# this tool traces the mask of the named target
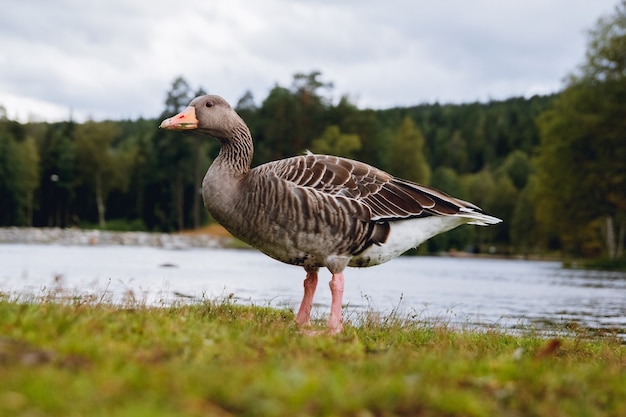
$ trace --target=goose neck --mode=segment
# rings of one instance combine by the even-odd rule
[[[236,129],[229,135],[220,139],[221,143],[221,149],[214,163],[226,169],[236,175],[245,175],[250,169],[253,153],[253,142],[249,131],[246,127]]]

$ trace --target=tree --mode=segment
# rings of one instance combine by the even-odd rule
[[[590,37],[586,53],[586,61],[579,68],[579,74],[572,77],[574,82],[578,79],[596,83],[601,83],[615,81],[621,84],[626,76],[626,59],[624,53],[626,49],[626,0],[622,0],[615,8],[614,14],[600,18],[589,33]]]
[[[295,117],[291,140],[297,150],[301,150],[310,148],[312,141],[321,134],[324,127],[327,124],[324,119],[330,100],[323,97],[318,91],[321,89],[332,90],[333,86],[332,82],[324,82],[320,80],[321,72],[317,71],[313,71],[308,74],[300,73],[294,74],[292,86],[291,90],[295,100],[295,108],[294,106]]]
[[[40,160],[38,151],[33,137],[27,135],[25,126],[17,122],[8,120],[5,111],[0,106],[0,199],[1,203],[0,216],[0,225],[6,226],[11,225],[30,226],[32,222],[34,205],[34,193],[39,183]]]
[[[342,96],[337,105],[329,108],[326,117],[329,123],[337,125],[342,132],[358,135],[361,145],[360,149],[354,153],[354,157],[368,163],[381,168],[385,168],[386,160],[385,152],[381,152],[381,149],[387,149],[392,134],[390,129],[384,127],[377,116],[377,112],[370,109],[361,110],[345,96]]]
[[[34,138],[28,137],[18,144],[18,155],[19,167],[18,176],[19,180],[18,183],[22,193],[24,203],[23,208],[23,213],[21,213],[21,224],[28,226],[32,226],[33,220],[34,204],[34,195],[39,185],[40,167],[40,158]]]
[[[441,148],[445,149],[445,165],[451,167],[460,172],[467,172],[470,168],[468,147],[467,142],[459,128],[453,132],[452,136],[445,141],[445,145]]]
[[[488,169],[484,169],[474,174],[465,174],[461,179],[462,188],[463,194],[454,197],[459,197],[465,200],[470,201],[483,209],[488,213],[496,215],[488,204],[494,200],[490,196],[494,195],[496,191],[496,181],[492,173]],[[495,229],[499,227],[507,227],[503,224],[487,227],[478,227],[469,229],[474,233],[475,239],[475,246],[478,247],[492,240],[495,233]],[[506,222],[506,218],[502,219]]]
[[[427,241],[429,252],[438,252],[453,249],[457,250],[472,249],[476,234],[475,228],[467,227],[460,227],[447,232],[433,237]],[[451,195],[457,197],[462,196],[464,192],[461,180],[454,169],[444,166],[439,166],[433,173],[430,185]]]
[[[434,172],[432,176],[431,185],[432,186],[445,192],[453,196],[458,196],[462,195],[462,187],[460,179],[456,171],[451,168],[443,166],[439,166]]]
[[[239,99],[235,107],[236,111],[248,125],[254,137],[256,136],[257,127],[258,111],[259,110],[255,102],[252,92],[246,91],[244,95]]]
[[[128,154],[129,158],[128,165],[128,187],[124,190],[114,190],[109,197],[109,202],[112,206],[107,207],[107,213],[111,213],[112,217],[136,221],[143,231],[152,219],[150,206],[145,202],[151,198],[149,185],[154,174],[151,168],[155,167],[154,158],[154,148],[152,140],[157,124],[156,120],[139,119],[135,121],[117,122],[118,127],[122,130],[121,139],[115,144],[116,151]]]
[[[485,204],[485,209],[491,214],[506,221],[489,229],[495,242],[505,244],[510,241],[509,232],[516,204],[519,194],[511,179],[506,175],[501,175],[495,179],[493,191],[487,197]]]
[[[38,209],[35,213],[35,224],[40,226],[57,227],[66,227],[74,222],[72,210],[76,180],[76,151],[73,137],[75,126],[73,121],[54,124],[48,126],[40,141],[39,148],[40,161],[39,200]]]
[[[195,173],[198,161],[194,152],[194,143],[197,139],[193,133],[182,135],[160,129],[155,131],[153,137],[155,157],[153,161],[151,190],[155,199],[154,215],[162,230],[167,231],[174,229],[181,230],[187,226],[187,222],[189,210],[193,210],[193,198],[189,201],[190,192],[197,192],[193,182],[197,181]],[[189,104],[194,95],[188,83],[182,77],[178,77],[173,82],[170,89],[166,94],[165,107],[161,117],[169,117],[180,111]]]
[[[106,201],[109,193],[114,189],[127,189],[130,163],[134,158],[132,154],[120,152],[113,148],[113,141],[119,137],[121,130],[111,121],[100,122],[88,121],[77,126],[75,130],[76,156],[77,170],[83,180],[94,192],[98,217],[99,227],[106,227]]]
[[[517,251],[527,255],[533,248],[533,242],[535,235],[535,214],[531,198],[532,192],[530,187],[523,190],[517,198],[510,222],[510,230],[511,242]]]
[[[167,93],[165,103],[165,108],[160,117],[168,117],[179,112],[188,105],[193,98],[191,89],[188,83],[182,76],[178,76],[172,83],[170,90]]]
[[[361,147],[361,142],[360,137],[356,134],[347,134],[342,132],[337,125],[332,125],[327,127],[321,136],[313,141],[311,151],[315,153],[327,154],[341,156],[349,158],[354,158],[356,153]]]
[[[297,105],[294,95],[287,89],[276,85],[269,93],[263,102],[259,110],[259,128],[255,140],[255,163],[260,163],[283,158],[292,155],[296,152],[302,152],[307,148],[303,145],[296,143],[294,136],[296,131],[297,117],[296,107]]]
[[[425,138],[417,127],[411,117],[406,116],[396,131],[393,139],[389,147],[388,162],[392,174],[399,177],[424,184],[428,184],[430,180],[430,168],[426,160],[424,153]]]
[[[534,199],[538,208],[537,217],[542,223],[554,225],[571,250],[580,253],[583,242],[588,239],[587,232],[590,223],[600,221],[604,224],[603,238],[607,255],[611,258],[622,256],[626,231],[626,138],[626,59],[626,1],[624,0],[616,7],[614,15],[600,19],[591,31],[585,62],[576,73],[570,76],[567,87],[555,101],[553,107],[542,114],[538,120],[541,133],[541,143],[537,162],[538,176]]]
[[[510,178],[517,189],[521,190],[525,187],[532,172],[532,163],[529,156],[524,152],[520,150],[515,150],[508,154],[499,170],[502,174],[506,175]]]
[[[318,79],[321,74],[315,70],[309,74],[297,73],[294,77],[291,89],[286,88],[276,85],[263,102],[258,112],[258,129],[252,125],[252,132],[255,136],[255,145],[256,149],[254,163],[261,163],[286,157],[303,152],[311,147],[312,141],[320,136],[328,123],[325,119],[328,109],[326,100],[318,94],[318,90],[322,88],[331,89],[332,83],[323,83]]]
[[[0,197],[2,200],[2,209],[0,212],[0,225],[6,226],[16,223],[20,207],[20,197],[21,191],[17,186],[16,182],[18,179],[20,162],[18,158],[18,147],[14,137],[3,129],[0,132]]]
[[[309,105],[309,100],[320,103],[326,101],[318,94],[318,90],[321,89],[331,90],[334,86],[332,82],[324,82],[318,79],[322,76],[320,71],[313,71],[307,74],[303,73],[297,73],[293,75],[292,90],[296,95],[300,96],[303,101],[305,106]]]

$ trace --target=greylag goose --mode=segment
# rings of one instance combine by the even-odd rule
[[[235,236],[273,258],[288,264],[303,266],[305,270],[304,295],[296,316],[296,323],[301,326],[309,325],[314,293],[317,285],[319,268],[326,267],[332,274],[330,288],[332,297],[328,328],[330,334],[342,331],[342,300],[344,288],[343,270],[347,267],[366,267],[384,263],[438,234],[464,224],[486,225],[500,223],[500,219],[488,215],[475,205],[452,197],[432,188],[398,178],[365,163],[340,157],[308,153],[304,155],[267,163],[251,169],[253,142],[248,126],[223,98],[215,95],[205,95],[193,99],[187,108],[178,114],[163,121],[159,127],[174,130],[193,129],[219,139],[221,143],[220,152],[207,171],[202,186],[204,204],[213,217]]]

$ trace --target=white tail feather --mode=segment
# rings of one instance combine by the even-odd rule
[[[459,211],[459,216],[466,218],[471,219],[467,224],[486,226],[492,224],[496,224],[502,222],[502,220],[493,216],[478,212],[470,208],[461,208]]]

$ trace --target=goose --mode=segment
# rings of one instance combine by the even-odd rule
[[[305,330],[310,326],[310,316],[320,268],[326,267],[332,275],[330,283],[331,305],[326,331],[333,334],[343,331],[342,302],[344,287],[344,269],[348,267],[367,267],[384,263],[419,245],[431,237],[464,224],[487,225],[499,223],[501,219],[489,215],[473,204],[450,196],[436,189],[398,178],[365,163],[341,157],[311,153],[270,162],[251,168],[253,153],[253,140],[248,126],[224,98],[216,95],[197,96],[182,112],[162,121],[160,128],[172,130],[193,130],[217,138],[222,143],[219,153],[203,178],[202,191],[204,205],[213,217],[233,235],[276,260],[303,267],[306,273],[303,298],[295,318],[296,324]]]

